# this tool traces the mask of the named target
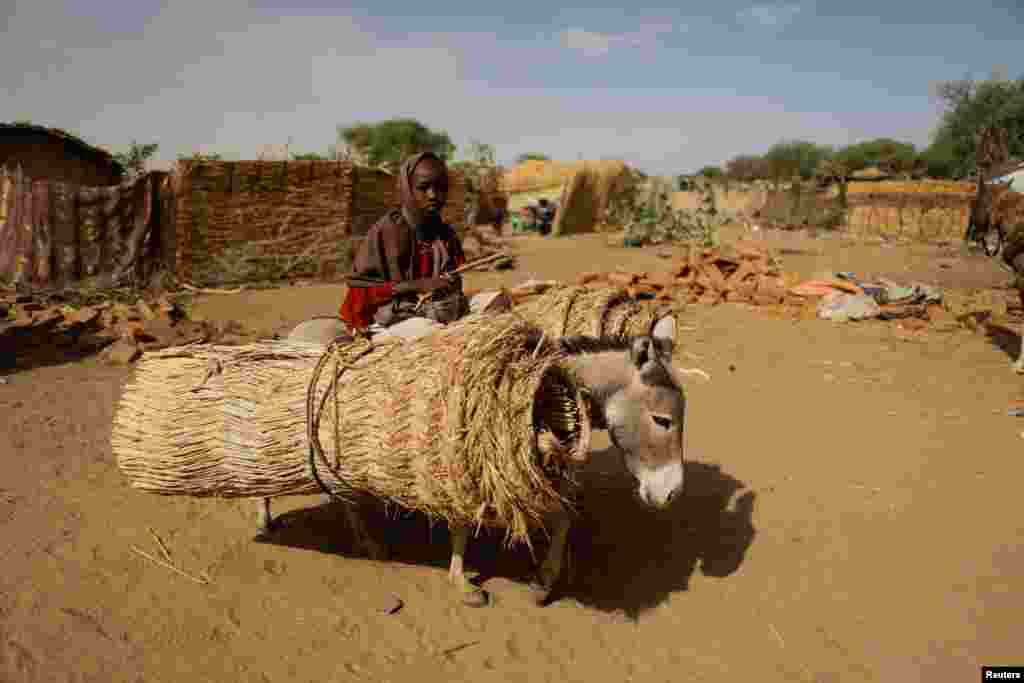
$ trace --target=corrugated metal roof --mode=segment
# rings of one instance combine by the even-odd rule
[[[6,131],[32,131],[60,139],[70,143],[87,153],[98,157],[123,171],[125,170],[123,166],[112,154],[105,150],[91,145],[80,138],[59,128],[48,127],[27,122],[0,122],[0,137]]]

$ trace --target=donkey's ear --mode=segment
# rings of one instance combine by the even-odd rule
[[[652,340],[647,337],[640,337],[633,340],[630,349],[630,359],[636,368],[641,368],[651,359],[651,352]]]
[[[660,318],[654,326],[652,333],[652,338],[658,349],[664,355],[671,356],[674,348],[676,337],[676,316],[671,314]]]

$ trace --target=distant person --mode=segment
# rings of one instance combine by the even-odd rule
[[[535,231],[539,230],[540,218],[538,207],[532,203],[523,208],[527,222],[526,226],[529,231]]]
[[[538,200],[539,206],[540,232],[543,236],[549,234],[551,230],[554,214],[554,210],[547,198],[542,198]]]
[[[496,232],[500,235],[507,218],[507,211],[506,207],[502,205],[498,205],[495,209],[493,226]]]

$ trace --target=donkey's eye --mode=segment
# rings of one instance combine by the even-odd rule
[[[664,429],[669,429],[672,423],[670,418],[661,416],[652,416],[652,420],[660,427]]]

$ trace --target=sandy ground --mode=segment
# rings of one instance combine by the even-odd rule
[[[681,364],[708,371],[712,380],[689,383],[687,493],[664,515],[649,514],[633,503],[629,479],[611,450],[601,449],[586,473],[583,518],[577,528],[576,583],[546,609],[531,606],[522,582],[531,558],[486,536],[472,544],[467,564],[482,573],[495,604],[479,611],[457,605],[445,582],[446,532],[413,517],[389,522],[372,510],[373,531],[391,544],[394,560],[383,564],[351,556],[349,535],[337,512],[313,497],[279,501],[287,526],[269,538],[256,538],[250,502],[158,497],[129,490],[111,458],[110,421],[128,371],[88,361],[22,370],[0,387],[4,426],[0,442],[0,681],[477,681],[723,681],[976,681],[980,664],[1024,663],[1024,518],[1015,509],[1024,472],[1024,420],[1005,416],[1007,405],[1024,398],[1024,381],[1008,367],[1020,341],[1012,333],[994,337],[963,331],[907,336],[892,323],[835,324],[822,321],[789,321],[730,303],[712,309],[693,308],[683,321]],[[1008,280],[990,261],[934,247],[880,246],[774,236],[787,268],[808,275],[829,269],[925,278],[947,287],[999,286]],[[657,250],[608,249],[600,236],[565,239],[516,238],[523,257],[517,271],[472,275],[467,284],[480,287],[532,277],[572,279],[579,271],[615,267],[660,269]],[[233,318],[269,333],[338,307],[340,287],[319,285],[202,298],[195,312],[209,318]],[[213,578],[200,586],[136,555],[131,546],[158,555],[151,529],[163,539],[178,567]],[[397,614],[384,614],[397,595],[405,604]]]

